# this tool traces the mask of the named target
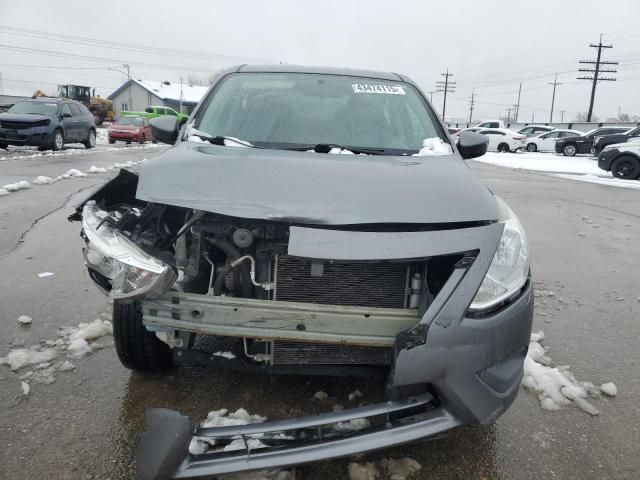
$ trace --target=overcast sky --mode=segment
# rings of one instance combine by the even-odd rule
[[[587,110],[591,83],[578,80],[578,59],[595,59],[597,49],[589,48],[604,33],[603,42],[615,47],[604,51],[603,59],[619,60],[617,82],[599,82],[594,113],[602,119],[624,113],[640,115],[640,0],[578,0],[494,1],[458,0],[450,2],[412,0],[376,1],[231,0],[131,1],[112,0],[100,2],[68,0],[62,1],[0,0],[0,51],[1,93],[8,94],[30,94],[38,88],[54,93],[59,82],[94,86],[99,94],[107,96],[127,78],[106,68],[129,63],[133,78],[176,81],[191,74],[205,75],[236,63],[288,63],[358,67],[404,73],[413,78],[425,92],[431,92],[447,67],[458,86],[447,102],[447,117],[469,117],[468,98],[475,86],[477,98],[474,120],[506,115],[506,109],[516,103],[519,83],[523,81],[520,120],[530,121],[535,110],[535,120],[548,122],[554,73],[563,84],[557,90],[554,121],[560,121],[560,110],[565,110],[565,122]],[[434,93],[433,102],[438,111],[442,109],[442,94]],[[133,50],[129,47],[154,47],[154,51]],[[73,35],[75,43],[55,35]],[[99,40],[88,44],[86,38]]]

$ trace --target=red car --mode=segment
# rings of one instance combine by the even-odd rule
[[[154,144],[156,141],[153,137],[148,119],[131,116],[127,116],[121,118],[110,126],[108,130],[108,140],[111,145],[117,141],[124,141],[128,143],[134,142],[143,143],[150,139]]]

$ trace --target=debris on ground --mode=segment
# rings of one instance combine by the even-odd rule
[[[24,396],[28,396],[30,392],[30,387],[28,383],[24,381],[22,381],[21,384],[22,393]]]
[[[582,410],[594,416],[600,413],[587,399],[592,398],[600,398],[600,391],[593,383],[578,381],[567,366],[551,367],[552,361],[547,354],[547,349],[540,344],[544,339],[544,332],[531,333],[529,349],[524,365],[524,375],[522,383],[525,389],[537,393],[541,408],[550,411],[560,410],[562,406],[568,405],[572,403]]]
[[[325,400],[328,398],[328,394],[326,392],[322,391],[319,391],[315,393],[313,397],[314,399],[320,401]]]
[[[18,317],[18,322],[23,325],[30,325],[32,322],[32,318],[26,315],[22,315]]]
[[[43,272],[36,275],[40,278],[44,278],[47,277],[54,276],[54,273],[50,272]]]
[[[414,474],[420,471],[422,467],[420,463],[410,457],[398,458],[400,459],[388,458],[383,459],[376,463],[370,462],[362,464],[355,462],[350,463],[348,467],[349,477],[350,480],[375,480],[379,479],[400,480],[407,480],[413,478]]]
[[[87,173],[106,173],[107,171],[107,169],[103,167],[98,167],[94,165],[92,165],[87,171]]]
[[[221,357],[228,359],[235,359],[236,357],[236,355],[229,351],[219,351],[212,353],[212,356],[216,356]]]
[[[350,401],[354,401],[358,398],[364,397],[363,396],[363,395],[359,390],[355,390],[354,392],[349,393],[348,398]]]
[[[199,425],[203,428],[245,425],[264,422],[267,418],[257,415],[251,415],[244,408],[240,408],[229,414],[227,408],[209,412],[206,419]],[[214,440],[204,437],[192,437],[189,447],[189,452],[193,454],[203,454],[216,445]],[[244,440],[239,438],[224,447],[224,451],[240,449],[244,449]],[[248,438],[248,444],[251,449],[259,448],[265,445],[256,438]]]

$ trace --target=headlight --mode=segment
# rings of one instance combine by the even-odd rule
[[[497,249],[490,266],[480,287],[474,299],[469,308],[475,311],[488,309],[506,300],[521,290],[527,280],[529,271],[529,258],[528,245],[525,232],[520,222],[511,209],[500,198],[496,197],[500,211],[500,218],[504,225],[504,229]]]
[[[109,280],[111,288],[108,293],[111,298],[118,299],[124,298],[131,299],[142,297],[151,298],[159,296],[171,287],[177,278],[173,269],[163,262],[149,255],[127,238],[104,221],[108,214],[97,207],[93,200],[85,204],[82,215],[83,231],[86,242],[84,253],[87,266]]]
[[[613,145],[607,145],[609,146],[605,146],[602,150],[602,152],[610,151],[614,149],[615,148],[617,148]]]

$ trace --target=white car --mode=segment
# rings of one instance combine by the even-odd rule
[[[474,127],[485,128],[505,128],[505,126],[504,121],[500,120],[495,120],[491,119],[493,120],[484,120],[474,126]]]
[[[529,152],[534,152],[538,151],[543,152],[555,152],[555,144],[558,139],[568,137],[572,137],[582,135],[582,133],[576,130],[562,129],[557,129],[550,132],[543,133],[535,137],[530,137],[526,139],[526,150]]]
[[[517,133],[523,134],[529,137],[534,137],[542,134],[548,132],[555,130],[555,127],[553,127],[542,125],[530,125],[517,130]]]
[[[485,129],[481,127],[468,127],[470,128],[465,128],[460,130],[454,134],[454,137],[457,138],[461,134],[464,132],[479,132]]]
[[[489,139],[488,151],[509,152],[514,152],[520,149],[526,149],[526,136],[509,129],[499,128],[488,128],[478,132],[481,134],[486,135]]]

